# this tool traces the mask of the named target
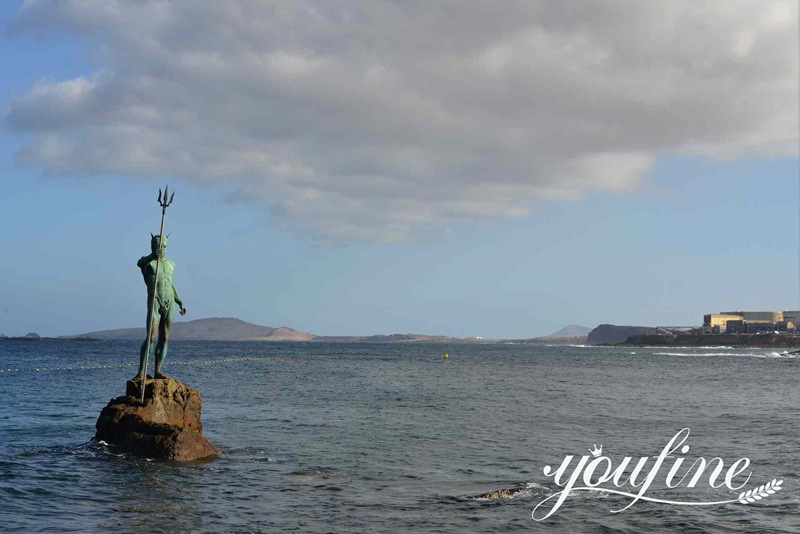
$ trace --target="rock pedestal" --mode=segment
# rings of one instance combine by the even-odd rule
[[[199,392],[172,378],[147,380],[144,406],[140,401],[140,382],[127,381],[126,395],[112,400],[102,411],[97,421],[95,439],[115,446],[119,451],[145,457],[178,461],[188,461],[215,456],[221,454],[202,434],[201,412],[202,400]]]

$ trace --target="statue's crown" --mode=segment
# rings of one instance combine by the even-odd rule
[[[594,458],[599,457],[602,453],[602,444],[598,449],[596,444],[593,445],[594,449],[595,450],[589,449],[588,449],[591,453]]]

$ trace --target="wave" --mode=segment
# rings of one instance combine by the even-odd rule
[[[720,350],[724,349],[731,350],[751,348],[754,347],[739,347],[719,345],[707,346],[698,346],[668,345],[654,345],[650,346],[637,346],[640,348],[661,349],[665,348],[676,349],[680,349],[695,350],[699,349],[714,350]]]
[[[682,348],[705,349],[710,349],[714,350],[715,349],[719,350],[724,349],[736,349],[736,347],[732,346],[716,345],[712,345],[714,346],[677,346],[673,348]]]
[[[577,349],[613,349],[618,348],[612,345],[580,345],[566,344],[562,344],[558,345],[553,345],[553,347],[573,347]]]
[[[742,353],[720,352],[657,352],[653,355],[674,356],[700,357],[721,356],[745,357],[766,358],[788,358],[793,359],[797,357],[797,355],[775,352],[774,351],[767,353]]]

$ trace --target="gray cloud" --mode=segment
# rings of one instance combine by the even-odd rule
[[[236,189],[235,197],[269,208],[295,229],[331,238],[397,241],[413,239],[431,223],[472,222],[527,216],[538,201],[573,201],[592,189],[623,192],[635,189],[658,154],[687,154],[720,159],[798,154],[798,3],[794,1],[531,1],[379,1],[271,2],[240,0],[199,4],[195,1],[27,0],[13,28],[17,32],[72,31],[93,43],[98,69],[92,76],[63,81],[45,80],[10,101],[3,120],[12,131],[29,135],[30,141],[17,156],[21,163],[57,172],[85,175],[168,176]]]

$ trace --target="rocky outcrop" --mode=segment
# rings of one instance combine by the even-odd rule
[[[636,326],[622,326],[607,324],[601,324],[590,332],[587,337],[587,343],[591,344],[618,343],[624,343],[630,336],[649,334],[655,334],[657,329],[652,327]]]
[[[484,500],[494,500],[512,497],[520,493],[524,492],[528,490],[528,488],[524,486],[520,487],[503,489],[470,497],[471,499]]]
[[[115,446],[118,451],[151,458],[179,461],[188,461],[215,456],[221,453],[202,434],[201,409],[202,403],[200,393],[172,378],[154,380],[147,378],[144,405],[140,403],[140,389],[139,382],[127,381],[126,396],[115,398],[102,410],[97,422],[95,439]]]
[[[752,347],[767,348],[792,348],[800,346],[800,335],[783,334],[712,334],[642,335],[632,336],[623,342],[627,345],[654,346],[685,346],[689,347],[708,346]]]

